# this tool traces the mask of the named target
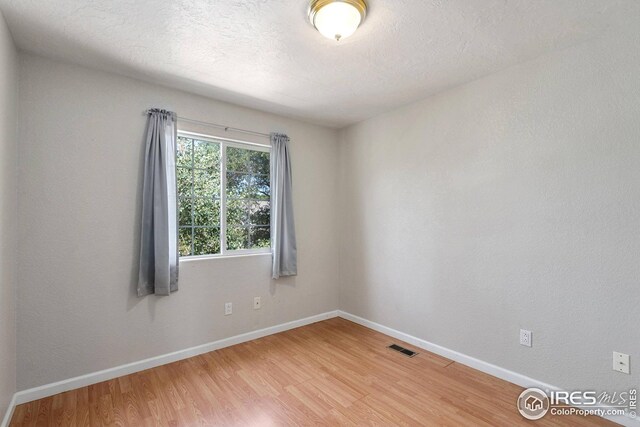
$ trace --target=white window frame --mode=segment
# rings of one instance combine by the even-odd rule
[[[212,258],[222,258],[252,255],[271,254],[271,247],[265,248],[231,250],[227,250],[226,239],[227,220],[226,222],[227,202],[226,190],[227,182],[227,147],[233,147],[257,151],[266,152],[271,156],[271,145],[220,137],[198,133],[181,130],[178,130],[177,135],[185,137],[220,144],[221,155],[220,178],[220,200],[221,204],[220,209],[220,253],[216,254],[195,255],[181,256],[178,258],[182,261],[194,260]]]

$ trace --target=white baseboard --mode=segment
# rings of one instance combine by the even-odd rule
[[[548,391],[560,391],[560,388],[492,364],[444,347],[399,331],[377,323],[343,311],[338,310],[338,316],[371,329],[390,336],[431,352],[486,373],[493,376],[526,388],[533,387]],[[640,425],[639,420],[625,416],[605,416],[604,418],[622,425],[632,427],[637,427]]]
[[[337,310],[317,315],[230,337],[194,347],[166,354],[88,374],[57,382],[33,388],[18,392],[14,395],[13,404],[17,405],[40,399],[67,391],[83,387],[126,375],[185,359],[216,350],[292,329],[338,316]]]
[[[212,351],[274,334],[338,316],[408,343],[499,378],[524,387],[535,387],[545,390],[561,390],[551,385],[441,346],[368,320],[340,310],[336,310],[231,337],[183,350],[143,360],[96,372],[18,392],[13,397],[0,427],[8,427],[16,405],[28,402],[115,378],[192,357]],[[607,419],[625,426],[638,427],[638,420],[623,416],[608,416]]]
[[[14,393],[7,409],[4,417],[2,421],[2,423],[0,423],[0,427],[8,427],[14,412],[16,404],[16,396]]]

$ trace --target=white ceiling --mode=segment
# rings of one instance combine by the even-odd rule
[[[23,50],[176,87],[215,98],[336,127],[341,127],[506,67],[623,27],[640,26],[640,0],[369,0],[370,10],[367,19],[355,35],[338,43],[323,37],[311,27],[306,18],[307,0],[0,0],[0,5],[17,44]]]

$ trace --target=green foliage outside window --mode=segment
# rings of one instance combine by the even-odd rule
[[[226,148],[226,250],[235,250],[259,248],[268,248],[270,244],[270,198],[269,153],[265,152],[231,146],[226,146],[220,143],[179,136],[177,151],[177,176],[179,207],[179,252],[181,256],[215,254],[221,253],[222,205],[221,188],[222,150]]]

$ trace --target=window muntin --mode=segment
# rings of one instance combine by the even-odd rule
[[[190,256],[217,255],[267,251],[270,246],[270,198],[269,147],[232,142],[222,139],[179,132],[177,148],[177,172],[179,223],[179,252],[181,257]]]

